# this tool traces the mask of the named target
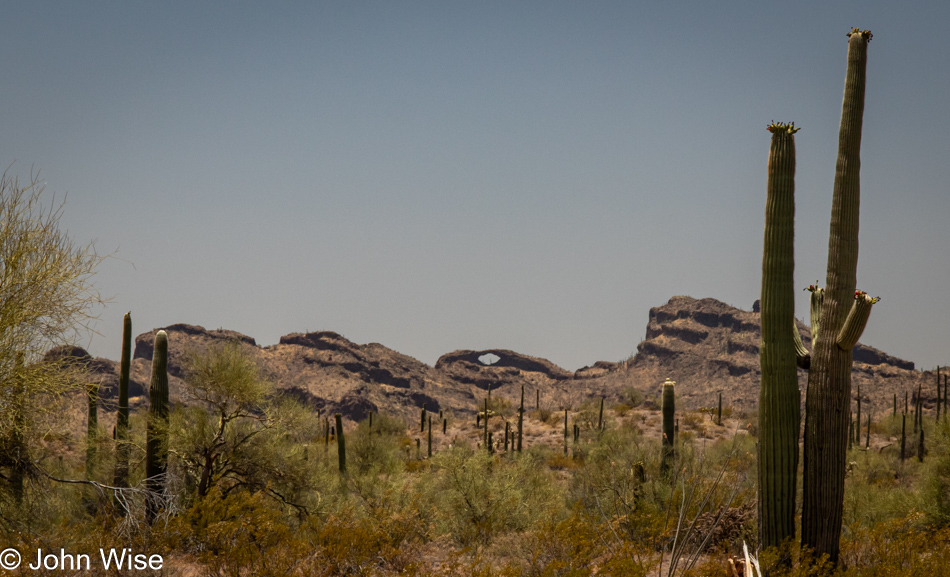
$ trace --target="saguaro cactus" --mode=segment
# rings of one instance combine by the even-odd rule
[[[662,396],[661,407],[662,417],[662,455],[661,469],[663,473],[669,472],[674,454],[675,412],[675,382],[668,378],[663,384],[662,389]]]
[[[489,399],[487,396],[484,403],[484,420],[483,418],[484,426],[484,441],[490,453],[492,450],[490,444],[489,417]]]
[[[860,385],[857,388],[857,400],[856,421],[857,425],[855,438],[855,442],[860,443],[860,435],[861,413],[861,394]]]
[[[902,428],[901,432],[900,455],[900,459],[902,463],[905,459],[906,455],[906,422],[907,412],[905,411],[902,415]]]
[[[761,341],[760,352],[761,380],[759,410],[758,477],[758,511],[759,537],[762,548],[778,546],[786,539],[795,535],[794,519],[797,488],[797,468],[799,455],[800,399],[797,372],[797,331],[794,312],[794,181],[796,162],[794,133],[799,130],[792,124],[773,124],[767,127],[772,134],[769,152],[761,298]]]
[[[806,397],[802,523],[801,544],[814,550],[815,555],[827,554],[832,563],[837,563],[842,522],[847,445],[848,415],[842,408],[848,406],[851,393],[852,350],[865,326],[872,306],[878,300],[856,290],[860,193],[860,147],[862,132],[868,44],[871,38],[871,32],[853,29],[849,36],[848,62],[839,135],[839,148],[833,192],[826,285],[817,334],[813,344]]]
[[[99,386],[96,384],[87,384],[87,403],[88,407],[87,416],[87,436],[86,459],[85,471],[87,480],[93,480],[97,458],[98,438],[98,394]]]
[[[716,423],[718,426],[722,426],[722,394],[721,390],[718,394],[718,398],[717,419]]]
[[[129,382],[131,355],[132,329],[131,312],[124,314],[123,323],[122,351],[121,355],[117,413],[116,418],[116,460],[114,474],[114,486],[119,487],[128,487],[128,480],[130,451],[129,438]]]
[[[564,415],[564,433],[563,431],[564,439],[564,445],[563,449],[564,451],[564,455],[567,456],[568,454],[568,410],[569,409],[565,408]]]
[[[342,415],[339,413],[335,413],[335,422],[338,453],[338,467],[341,474],[346,474],[346,456],[345,437],[342,422]]]
[[[146,506],[146,521],[150,524],[157,516],[159,504],[158,495],[162,495],[164,488],[164,475],[167,470],[168,444],[169,404],[168,377],[167,373],[168,343],[166,331],[162,330],[157,333],[154,341],[151,379],[149,391],[150,404],[147,425],[146,458],[146,486],[151,495]]]
[[[516,449],[518,453],[522,453],[522,437],[523,429],[524,407],[524,386],[522,383],[521,390],[521,399],[518,416],[517,433],[517,440]]]

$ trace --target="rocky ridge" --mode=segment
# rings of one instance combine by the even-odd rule
[[[371,411],[416,418],[419,407],[450,411],[457,415],[474,413],[488,389],[516,403],[523,386],[531,408],[539,390],[543,405],[554,408],[575,407],[589,396],[602,395],[615,402],[628,398],[634,389],[650,400],[658,397],[662,381],[669,377],[677,381],[678,408],[689,409],[715,406],[720,391],[725,404],[739,410],[754,410],[758,404],[760,327],[758,312],[741,310],[711,298],[697,299],[679,295],[650,310],[644,338],[633,357],[620,364],[600,361],[572,373],[544,359],[504,349],[459,350],[443,355],[433,367],[377,343],[359,345],[332,331],[287,334],[276,345],[260,347],[252,337],[228,330],[210,330],[181,323],[164,327],[169,336],[169,374],[172,400],[181,401],[188,357],[226,342],[236,342],[261,366],[263,375],[275,383],[278,390],[325,414],[340,412],[351,420],[361,420]],[[912,363],[859,343],[854,354],[853,383],[876,411],[891,408],[894,393],[899,397],[923,384],[925,404],[933,403],[936,394],[934,374],[917,372]],[[130,394],[132,407],[146,403],[154,335],[160,328],[136,336],[131,374]],[[91,379],[100,383],[103,408],[113,408],[118,382],[118,362],[91,356],[79,349],[56,353],[82,357],[89,363]],[[798,326],[807,347],[811,337],[806,325]],[[805,390],[807,372],[799,370],[800,389]]]

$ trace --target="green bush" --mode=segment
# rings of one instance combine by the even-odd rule
[[[456,542],[477,547],[490,544],[495,537],[504,532],[525,530],[550,514],[557,502],[557,496],[551,476],[529,452],[514,460],[501,459],[484,451],[475,451],[461,446],[438,453],[432,460],[435,477],[427,498],[434,506],[434,523],[440,532],[451,535]]]

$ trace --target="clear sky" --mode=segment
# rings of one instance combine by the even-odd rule
[[[179,322],[237,330],[267,346],[286,333],[332,329],[359,343],[378,342],[430,364],[454,349],[506,348],[552,360],[567,369],[629,356],[643,337],[649,309],[676,295],[715,298],[748,310],[759,295],[769,121],[794,121],[798,127],[796,285],[825,281],[831,198],[849,29],[872,29],[862,152],[862,196],[858,287],[881,297],[861,341],[929,368],[950,362],[950,146],[942,128],[950,101],[950,2],[897,3],[877,1],[749,2],[164,2],[111,2],[5,2],[0,49],[0,160],[22,179],[38,168],[50,192],[69,193],[63,222],[77,243],[96,239],[100,253],[116,252],[94,278],[102,294],[113,297],[87,346],[94,355],[119,358],[122,314],[131,309],[135,334]],[[807,317],[807,292],[799,292],[796,316]]]

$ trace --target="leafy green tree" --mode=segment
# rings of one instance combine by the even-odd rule
[[[23,499],[27,479],[40,477],[43,441],[59,429],[53,423],[62,423],[62,400],[64,395],[85,387],[73,374],[78,367],[55,363],[39,362],[52,346],[75,343],[97,316],[97,308],[105,302],[91,282],[97,266],[105,257],[98,255],[93,242],[79,247],[59,227],[65,201],[52,198],[48,203],[38,174],[32,174],[27,185],[21,185],[17,178],[4,173],[0,179],[0,482],[0,501],[9,498],[19,504]]]
[[[224,495],[237,487],[265,491],[274,498],[304,509],[303,497],[310,482],[306,472],[307,444],[319,435],[318,421],[311,413],[290,399],[276,395],[273,384],[263,377],[257,365],[237,341],[211,347],[206,354],[192,356],[187,366],[183,398],[186,406],[175,412],[172,425],[172,450],[191,477],[197,481],[196,492],[198,499],[206,496],[213,487],[219,487]]]

